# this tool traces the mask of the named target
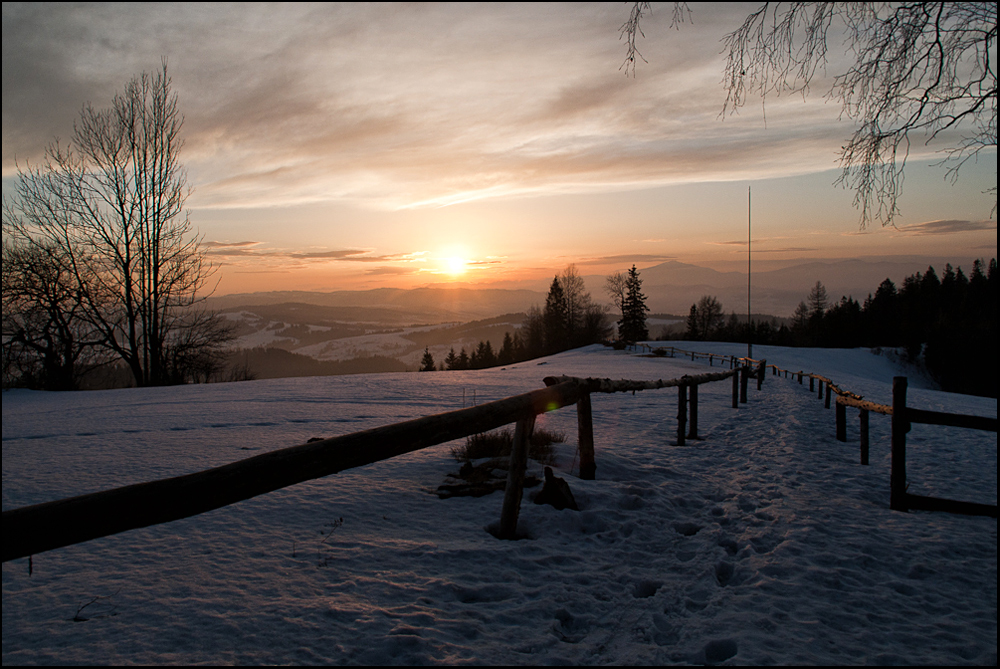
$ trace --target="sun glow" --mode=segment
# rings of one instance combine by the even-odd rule
[[[457,277],[463,275],[467,269],[467,262],[465,259],[458,257],[449,257],[444,259],[444,271],[453,277]]]

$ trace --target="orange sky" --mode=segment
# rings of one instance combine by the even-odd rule
[[[830,81],[816,81],[811,95],[768,99],[765,122],[759,102],[723,119],[721,40],[756,4],[693,5],[693,23],[670,30],[669,6],[657,6],[643,25],[642,62],[633,79],[619,70],[625,52],[617,32],[629,9],[621,5],[291,5],[238,7],[227,5],[38,6],[4,2],[3,153],[4,193],[16,175],[15,161],[37,161],[49,140],[69,136],[82,103],[103,107],[130,77],[167,59],[185,121],[184,161],[193,191],[187,207],[218,269],[218,294],[282,289],[327,290],[449,282],[516,282],[547,277],[572,262],[588,275],[675,259],[722,268],[746,256],[747,186],[753,186],[754,253],[761,261],[903,255],[942,258],[970,266],[972,258],[996,256],[995,200],[981,193],[996,184],[995,150],[966,165],[954,186],[936,163],[941,145],[912,145],[898,227],[860,232],[851,192],[835,187],[837,151],[854,129],[823,96]]]

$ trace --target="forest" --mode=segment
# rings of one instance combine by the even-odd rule
[[[770,321],[740,322],[734,314],[724,318],[721,306],[714,297],[706,296],[691,306],[684,338],[690,340],[742,341],[783,346],[838,348],[873,347],[899,347],[908,361],[924,365],[943,390],[997,398],[997,263],[995,258],[986,263],[980,259],[975,260],[969,276],[960,268],[947,263],[940,278],[933,267],[906,277],[899,287],[887,278],[861,302],[848,295],[832,301],[821,282],[817,282],[793,314],[791,326],[779,326]]]

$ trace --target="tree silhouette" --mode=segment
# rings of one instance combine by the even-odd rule
[[[134,77],[113,100],[110,109],[98,110],[85,105],[69,145],[50,144],[43,165],[19,169],[12,199],[3,201],[4,236],[12,232],[20,242],[41,249],[54,247],[82,302],[82,316],[102,338],[102,343],[128,365],[138,386],[166,384],[178,379],[177,363],[191,357],[193,345],[218,350],[232,339],[231,330],[208,314],[191,311],[212,271],[183,207],[189,193],[185,172],[179,161],[182,120],[164,61],[161,72]]]
[[[646,324],[646,314],[649,310],[645,303],[646,297],[641,291],[641,280],[634,264],[628,273],[626,281],[626,294],[624,303],[622,320],[618,322],[619,328],[619,337],[624,340],[634,342],[646,340],[649,336]]]
[[[853,189],[863,228],[872,221],[888,226],[899,213],[897,203],[903,185],[905,168],[912,141],[942,141],[948,178],[957,179],[960,168],[983,152],[996,148],[997,77],[996,72],[997,4],[990,2],[920,2],[898,3],[848,2],[764,3],[747,17],[741,26],[724,37],[727,60],[724,76],[727,95],[722,114],[734,112],[745,104],[749,95],[806,94],[817,75],[826,72],[829,41],[841,42],[854,60],[845,71],[836,73],[828,97],[840,103],[843,115],[858,122],[857,129],[840,151],[841,175],[837,182]],[[620,30],[628,45],[624,69],[635,73],[636,58],[642,58],[636,44],[642,18],[650,9],[649,2],[636,2]],[[674,3],[673,28],[692,14],[686,3]],[[994,195],[993,213],[996,209],[996,186],[989,189]]]

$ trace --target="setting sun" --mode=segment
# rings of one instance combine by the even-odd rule
[[[467,267],[467,262],[465,259],[457,257],[449,257],[444,260],[445,272],[453,276],[459,276],[465,273]]]

